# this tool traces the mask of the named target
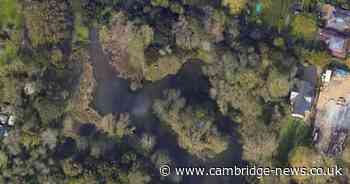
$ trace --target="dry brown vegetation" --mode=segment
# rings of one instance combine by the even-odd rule
[[[132,22],[128,21],[124,14],[120,12],[114,16],[110,27],[103,27],[101,35],[101,39],[103,48],[106,53],[112,58],[110,63],[114,69],[118,72],[119,76],[132,81],[136,86],[140,86],[141,81],[144,77],[145,67],[145,61],[144,50],[151,42],[153,38],[153,30],[148,26],[143,25],[139,26],[134,25]]]
[[[101,120],[101,116],[92,108],[91,109],[90,104],[93,99],[93,93],[96,87],[96,82],[93,73],[93,68],[91,64],[87,62],[83,64],[83,69],[82,74],[80,80],[80,85],[76,95],[73,102],[73,111],[76,116],[75,117],[81,122],[98,122]]]

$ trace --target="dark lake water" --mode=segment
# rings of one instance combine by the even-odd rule
[[[164,79],[157,82],[145,84],[143,88],[133,92],[129,88],[129,84],[126,80],[119,78],[108,63],[109,59],[104,53],[99,42],[97,29],[91,29],[90,34],[91,45],[90,48],[90,55],[94,68],[94,73],[98,84],[93,105],[96,110],[103,115],[110,113],[128,112],[136,129],[136,133],[147,132],[151,133],[157,137],[157,142],[156,149],[168,150],[172,159],[177,166],[188,167],[192,166],[217,167],[232,167],[235,165],[242,165],[241,154],[242,148],[238,141],[238,136],[231,133],[230,138],[230,146],[225,152],[213,159],[204,162],[193,157],[177,145],[176,136],[167,128],[163,128],[158,120],[152,112],[152,106],[154,99],[162,97],[163,90],[172,88],[181,90],[189,103],[204,103],[215,106],[212,100],[208,96],[209,83],[202,74],[200,61],[191,61],[186,63],[177,75],[169,76]],[[188,184],[220,184],[231,183],[238,184],[243,183],[242,177],[185,177],[181,183]],[[218,129],[227,130],[232,129],[232,122],[229,122],[228,118],[223,117],[218,119],[220,125]]]

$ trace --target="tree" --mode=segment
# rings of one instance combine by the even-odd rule
[[[144,50],[150,45],[153,40],[154,33],[152,28],[147,25],[142,25],[140,26],[128,20],[126,16],[123,12],[121,12],[114,15],[109,25],[102,28],[100,35],[102,44],[104,51],[111,55],[112,60],[110,64],[112,65],[114,69],[118,72],[120,76],[124,78],[129,79],[133,82],[133,86],[140,87],[142,78],[143,80],[146,67]]]
[[[297,168],[305,167],[309,168],[314,167],[313,160],[311,156],[315,156],[316,154],[314,151],[309,148],[305,147],[297,147],[290,156],[289,161],[292,167],[299,167]],[[294,176],[294,177],[297,181],[301,183],[306,180],[309,179],[305,176]]]
[[[227,18],[224,12],[213,8],[210,6],[206,6],[204,9],[205,13],[206,13],[204,17],[202,19],[202,23],[203,21],[205,31],[210,34],[210,35],[215,42],[219,42],[223,40],[224,38],[224,33],[225,25],[227,21]]]
[[[23,132],[21,136],[21,142],[25,148],[29,150],[29,149],[33,149],[38,146],[41,142],[41,140],[39,136],[32,133],[26,132],[28,133],[24,132]]]
[[[143,135],[142,133],[140,140],[140,144],[142,149],[145,150],[146,153],[148,153],[152,152],[155,146],[157,141],[156,142],[156,137],[152,135],[145,133]]]
[[[222,0],[222,5],[228,7],[230,12],[230,13],[235,15],[240,13],[246,6],[247,4],[247,0]]]
[[[45,130],[45,131],[41,133],[41,139],[43,140],[43,144],[48,146],[50,150],[53,150],[55,148],[58,141],[58,132],[52,129],[49,129]]]
[[[83,169],[81,165],[69,159],[68,160],[64,160],[62,164],[62,168],[64,173],[66,176],[70,176],[72,177],[77,176],[83,172]]]
[[[63,114],[64,110],[63,104],[52,103],[49,99],[45,98],[37,98],[34,104],[35,109],[37,110],[41,119],[42,123],[47,124],[54,120],[58,118]]]
[[[169,0],[151,0],[151,2],[152,6],[156,6],[165,7],[165,8],[169,7],[170,3]]]
[[[43,2],[35,1],[26,2],[24,6],[24,13],[26,18],[25,20],[26,28],[28,28],[28,34],[32,44],[35,47],[45,44],[56,44],[62,41],[67,38],[67,36],[71,30],[72,22],[68,21],[71,14],[69,11],[69,4],[64,1],[61,2],[57,0],[46,0]]]
[[[311,51],[307,50],[303,50],[302,53],[302,57],[308,62],[314,65],[315,65],[321,69],[330,64],[332,56],[328,53],[325,51],[319,51],[315,50]]]
[[[1,9],[0,16],[0,29],[8,28],[14,26],[14,27],[18,27],[21,23],[23,18],[21,13],[20,10],[20,4],[16,1],[18,0],[2,0],[0,4],[0,11]]]
[[[133,170],[129,172],[128,175],[129,184],[145,184],[150,183],[151,179],[150,176],[143,172],[139,170]]]
[[[274,70],[270,72],[267,80],[268,88],[270,94],[272,98],[279,98],[284,97],[288,95],[290,90],[290,84],[288,80],[288,76],[283,75],[277,71],[275,70]]]
[[[7,166],[8,161],[8,157],[7,156],[4,152],[0,151],[0,170],[2,170],[6,168]]]
[[[235,47],[239,45],[239,41],[238,40],[240,33],[240,28],[241,28],[239,23],[239,19],[237,18],[232,18],[232,20],[226,22],[225,29],[224,33],[225,37],[224,41],[231,47]]]
[[[0,94],[0,99],[3,103],[4,102],[11,104],[15,104],[19,99],[20,89],[20,81],[17,80],[13,78],[3,77],[1,77],[0,80],[0,87],[1,85]]]
[[[108,133],[108,135],[115,136],[119,139],[123,138],[123,137],[131,135],[134,133],[135,127],[132,127],[130,124],[129,115],[127,114],[121,114],[118,116],[116,116],[112,114],[107,114],[109,115],[104,116],[100,122],[96,124],[97,127]]]
[[[312,149],[304,146],[301,146],[297,147],[290,153],[289,158],[289,163],[292,167],[299,168],[303,168],[303,167],[308,169],[321,167],[326,170],[327,167],[334,167],[336,164],[335,160],[330,159],[332,158],[327,158],[320,155]],[[330,176],[326,176],[324,175],[320,177],[321,176],[301,175],[292,175],[293,179],[298,183],[302,184],[303,183],[318,183],[323,184],[332,183],[336,183],[336,180]]]
[[[317,26],[316,20],[310,15],[306,14],[296,15],[292,23],[292,31],[291,29],[292,34],[298,38],[305,39],[306,41],[310,41],[314,39],[316,35],[318,27]]]
[[[165,99],[161,100],[156,100],[153,107],[154,111],[157,116],[162,122],[167,123],[178,136],[178,144],[192,154],[197,156],[202,159],[214,157],[216,155],[224,151],[227,147],[228,143],[222,135],[218,131],[214,122],[214,119],[209,111],[201,107],[197,107],[185,106],[186,100],[182,98],[179,91],[174,90],[170,90],[165,92]]]
[[[175,41],[177,46],[183,49],[188,50],[192,50],[196,49],[201,48],[202,44],[203,41],[208,39],[208,35],[204,32],[199,21],[199,20],[196,19],[192,17],[183,16],[179,16],[179,21],[174,24],[172,29],[175,36]]]
[[[295,147],[302,145],[306,145],[310,142],[311,138],[311,129],[302,121],[295,120],[291,118],[284,118],[286,119],[280,123],[284,124],[280,132],[279,142],[278,147],[278,151],[277,160],[281,162],[281,164],[285,164],[287,162],[289,154]]]
[[[243,157],[244,159],[252,162],[257,165],[266,167],[268,166],[272,166],[273,164],[275,154],[278,146],[277,137],[273,132],[268,130],[267,127],[258,124],[254,124],[255,127],[249,127],[253,130],[242,132],[244,145],[243,143]]]
[[[248,46],[242,45],[238,47],[238,52],[227,51],[222,53],[220,60],[203,66],[203,73],[207,76],[211,84],[210,95],[216,102],[221,113],[230,117],[234,122],[239,123],[239,132],[242,138],[243,148],[243,158],[259,165],[273,165],[278,147],[278,136],[275,131],[278,130],[277,123],[280,123],[281,115],[276,116],[274,111],[278,111],[276,114],[287,113],[285,109],[281,109],[281,113],[277,104],[274,108],[270,103],[284,104],[282,97],[288,96],[290,84],[288,72],[294,63],[293,59],[286,62],[283,61],[285,57],[291,57],[278,50],[266,48],[263,44],[258,50]],[[278,109],[273,111],[271,109]]]
[[[177,57],[173,55],[169,56],[165,56],[161,57],[154,63],[147,67],[146,73],[145,76],[146,79],[152,81],[156,81],[160,80],[165,77],[169,75],[173,75],[177,73],[180,69],[182,65],[182,61]]]
[[[294,2],[293,0],[261,0],[262,7],[262,13],[260,17],[262,18],[263,22],[267,24],[268,26],[276,28],[280,31],[289,26],[292,15],[290,12],[290,8]]]
[[[173,164],[173,161],[170,156],[168,151],[164,150],[157,150],[156,152],[152,154],[151,159],[152,163],[157,167],[155,168],[159,168],[164,165],[169,165],[169,166]]]

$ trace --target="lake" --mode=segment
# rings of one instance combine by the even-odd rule
[[[168,128],[163,127],[152,111],[153,100],[161,97],[164,89],[179,89],[190,104],[204,103],[216,107],[215,102],[209,98],[209,83],[201,71],[201,62],[195,60],[187,62],[182,68],[177,75],[168,76],[159,81],[151,83],[146,83],[143,88],[133,91],[130,90],[128,81],[118,77],[109,64],[109,57],[105,55],[99,42],[98,31],[95,27],[90,30],[90,55],[94,70],[95,77],[98,84],[95,95],[93,106],[102,116],[111,113],[119,113],[126,112],[130,114],[133,125],[136,127],[136,133],[139,134],[147,132],[151,133],[157,137],[157,144],[155,149],[167,150],[176,166],[187,167],[193,167],[197,166],[208,167],[232,167],[235,165],[242,165],[245,163],[241,158],[242,149],[237,136],[234,129],[234,123],[230,122],[229,118],[223,117],[218,118],[219,126],[219,130],[226,131],[232,129],[229,133],[230,145],[226,151],[215,158],[210,160],[203,161],[193,157],[177,145],[176,135]],[[182,184],[215,184],[234,183],[236,184],[243,183],[243,177],[207,177],[209,176],[197,177],[193,176],[183,178]]]

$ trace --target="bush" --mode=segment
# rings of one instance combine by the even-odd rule
[[[247,0],[222,0],[222,5],[228,7],[230,12],[230,13],[235,15],[240,13],[246,6],[247,2]]]
[[[12,61],[17,59],[18,51],[18,44],[11,40],[9,40],[4,43],[5,47],[2,49],[0,45],[0,66],[2,66],[11,63]]]
[[[152,7],[153,6],[168,7],[169,7],[170,3],[169,0],[151,0]]]
[[[279,141],[278,152],[278,159],[282,164],[286,164],[288,160],[288,156],[291,151],[297,146],[302,145],[306,145],[311,142],[310,141],[311,135],[311,131],[310,127],[306,125],[303,121],[296,120],[291,118],[288,118],[285,123],[284,127],[281,129]]]
[[[263,8],[261,18],[262,16],[262,19],[267,25],[278,29],[279,31],[288,26],[289,22],[287,22],[287,17],[293,16],[289,13],[291,5],[295,1],[291,0],[261,0],[261,3]]]
[[[284,75],[275,70],[271,70],[269,74],[267,83],[269,92],[272,98],[277,98],[284,97],[288,95],[290,90],[290,85],[287,76]]]
[[[228,141],[218,132],[212,113],[202,107],[198,107],[186,106],[186,100],[180,96],[180,92],[175,90],[168,90],[165,94],[165,99],[160,100],[156,100],[153,107],[155,113],[160,120],[170,126],[172,130],[176,133],[179,146],[185,149],[190,153],[202,159],[212,158],[226,150],[228,145]]]
[[[292,35],[296,36],[298,38],[303,39],[307,41],[310,41],[314,39],[316,35],[318,27],[317,28],[317,24],[315,18],[308,14],[300,14],[302,15],[297,15],[294,19],[292,23]]]
[[[145,76],[146,79],[152,81],[157,81],[167,76],[167,75],[176,74],[181,67],[182,65],[182,61],[181,63],[180,59],[175,56],[165,56],[160,58],[159,58],[157,62],[152,64],[149,66],[147,68]]]
[[[332,56],[327,52],[325,51],[309,51],[305,50],[302,55],[303,55],[304,59],[311,64],[315,65],[322,69],[323,68],[329,64],[331,63]]]
[[[35,108],[38,112],[42,122],[45,124],[49,123],[53,120],[57,119],[58,118],[63,114],[64,110],[64,104],[57,104],[47,99],[43,98],[39,98],[34,102],[34,106]]]
[[[81,14],[78,14],[78,12],[75,16],[74,31],[75,35],[74,37],[75,41],[85,42],[89,40],[89,31],[88,27],[83,25],[82,20]]]
[[[4,28],[5,27],[19,27],[22,21],[22,16],[20,13],[19,6],[17,2],[17,0],[0,0],[0,29]]]
[[[0,171],[5,168],[7,167],[8,158],[6,154],[1,151],[0,152]]]
[[[30,2],[24,4],[24,13],[26,16],[25,23],[28,30],[28,34],[31,41],[33,47],[37,47],[41,45],[53,44],[57,44],[67,38],[71,29],[72,22],[70,22],[69,15],[69,6],[67,2],[61,2],[58,0],[50,0],[52,1],[36,2]]]

